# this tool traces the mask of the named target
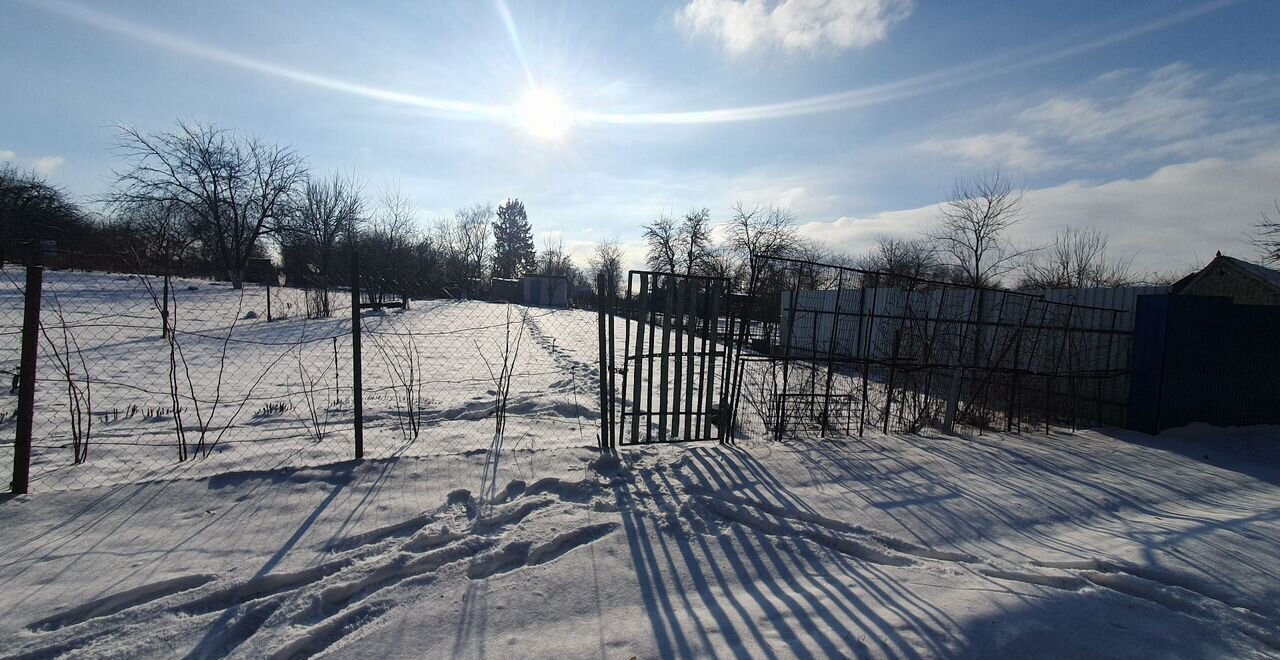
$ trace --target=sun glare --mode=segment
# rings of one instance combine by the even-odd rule
[[[572,113],[559,96],[552,92],[542,89],[534,89],[525,94],[516,106],[516,111],[519,123],[528,133],[541,140],[560,140],[568,133],[572,120]]]

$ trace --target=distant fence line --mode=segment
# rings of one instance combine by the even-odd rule
[[[0,305],[0,367],[11,379],[13,406],[0,410],[0,423],[17,441],[0,444],[0,461],[14,465],[13,492],[75,488],[228,471],[310,465],[360,458],[541,447],[604,447],[655,442],[822,436],[917,430],[926,425],[1010,430],[1125,423],[1133,333],[1124,311],[1054,300],[1052,296],[969,287],[806,261],[764,258],[747,293],[734,293],[724,279],[635,271],[624,294],[599,296],[596,312],[468,300],[414,299],[394,292],[416,290],[422,283],[371,277],[354,264],[354,288],[298,288],[246,283],[239,291],[223,283],[150,275],[4,269]]]

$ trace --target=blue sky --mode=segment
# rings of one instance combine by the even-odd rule
[[[638,249],[639,226],[660,214],[704,206],[723,219],[734,201],[789,205],[812,235],[854,252],[879,234],[909,234],[925,226],[956,178],[998,165],[1028,189],[1028,217],[1019,240],[1041,241],[1065,224],[1100,226],[1145,269],[1174,270],[1202,261],[1217,250],[1250,257],[1246,234],[1280,192],[1280,3],[1271,0],[1014,2],[899,0],[681,0],[669,2],[366,2],[51,2],[0,0],[0,158],[45,171],[53,181],[86,198],[104,191],[118,162],[112,152],[113,122],[161,131],[179,118],[212,121],[296,146],[315,171],[356,171],[373,191],[394,182],[414,198],[424,221],[457,207],[516,196],[524,200],[537,233],[558,232],[578,251],[600,237],[618,237]],[[557,94],[573,119],[563,137],[547,140],[530,133],[514,110],[531,87]]]

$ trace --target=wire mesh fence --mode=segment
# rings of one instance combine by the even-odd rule
[[[455,452],[498,448],[509,450],[597,445],[599,412],[596,313],[564,306],[538,306],[464,299],[411,300],[396,295],[377,302],[372,295],[362,314],[364,422],[367,455],[377,457],[419,452]],[[369,282],[371,290],[396,290],[396,284]]]
[[[387,298],[373,285],[362,298],[359,313],[363,350],[361,392],[355,393],[350,289],[308,289],[248,283],[238,290],[223,282],[153,275],[46,271],[43,283],[29,481],[31,491],[45,491],[236,471],[322,464],[355,458],[356,397],[361,401],[366,458],[467,451],[502,445],[507,449],[596,445],[598,366],[594,363],[596,318],[591,312],[466,300],[406,300]],[[11,382],[0,416],[0,462],[13,465],[25,277],[23,268],[4,268],[0,309],[0,369]]]
[[[147,275],[47,271],[42,292],[30,478],[32,490],[48,490],[350,459],[350,339],[337,296],[333,316],[320,318],[312,308],[315,292],[250,284],[237,290],[224,283]],[[20,271],[6,267],[0,303],[0,319],[7,331],[0,360],[6,372],[16,373],[25,279]]]

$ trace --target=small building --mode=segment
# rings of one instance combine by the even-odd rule
[[[499,278],[494,277],[491,282],[489,301],[519,304],[523,301],[523,286],[521,280],[517,279]]]
[[[1171,292],[1175,295],[1214,296],[1230,298],[1234,304],[1257,305],[1280,305],[1280,271],[1218,253],[1214,259],[1201,270],[1184,278],[1173,285]]]
[[[558,307],[568,307],[570,303],[570,283],[568,277],[556,275],[527,275],[522,278],[523,290],[523,304],[531,306]]]

